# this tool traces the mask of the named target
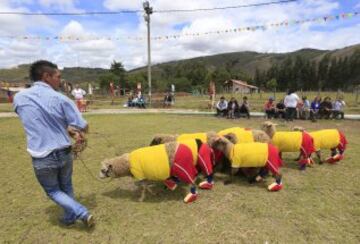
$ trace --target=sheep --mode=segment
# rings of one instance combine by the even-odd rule
[[[227,129],[218,132],[218,134],[224,136],[228,135],[232,132],[231,138],[227,138],[232,140],[236,140],[236,143],[251,142],[260,142],[269,143],[271,140],[265,132],[261,130],[254,130],[246,128],[235,127]],[[199,139],[206,143],[206,133],[190,133],[188,134],[175,135],[167,134],[158,134],[154,136],[150,144],[151,145],[156,145],[161,144],[172,141],[179,141],[187,139]]]
[[[268,134],[271,139],[271,143],[278,147],[280,153],[280,157],[282,152],[295,152],[300,151],[300,155],[298,159],[297,158],[301,170],[305,169],[307,165],[311,165],[313,162],[311,159],[311,154],[315,151],[313,137],[306,132],[291,131],[289,132],[282,131],[278,132],[276,130],[276,124],[269,121],[265,121],[262,126],[262,129]]]
[[[271,144],[255,142],[251,143],[234,144],[224,137],[222,136],[212,137],[209,143],[215,148],[223,152],[226,157],[231,161],[231,168],[230,179],[225,182],[226,185],[232,182],[233,176],[237,173],[240,168],[247,167],[258,167],[262,169],[255,179],[261,182],[268,172],[271,171],[274,176],[276,181],[268,186],[268,191],[278,191],[282,189],[282,176],[279,169],[282,165],[282,161],[280,157],[277,148]]]
[[[206,133],[190,133],[178,135],[162,134],[155,135],[150,144],[150,146],[157,145],[164,143],[166,141],[173,141],[182,142],[188,140],[199,140],[203,143],[205,143],[209,144],[208,141],[209,134],[212,135],[216,135],[216,133],[214,132],[208,132]],[[214,165],[222,165],[222,169],[223,171],[227,169],[227,165],[228,163],[221,152],[218,151],[213,149],[214,153]],[[231,133],[225,135],[226,138],[235,143],[236,143],[237,139],[235,134]]]
[[[257,142],[270,143],[271,140],[269,136],[264,131],[260,130],[245,128],[236,127],[232,127],[232,128],[225,129],[218,132],[218,134],[224,136],[230,133],[231,133],[235,134],[237,142],[235,143],[240,143]]]
[[[175,139],[179,136],[177,135],[165,134],[158,134],[154,136],[150,144],[150,146],[162,144],[169,142],[172,142],[177,140]]]
[[[214,184],[213,179],[213,166],[215,166],[215,155],[213,149],[205,142],[203,142],[199,139],[188,139],[179,141],[178,142],[187,146],[191,149],[193,157],[193,161],[198,171],[201,171],[206,178],[207,179],[199,183],[199,188],[202,189],[206,190],[210,190],[212,189]]]
[[[345,150],[348,143],[346,138],[344,134],[340,131],[336,129],[327,129],[311,132],[308,133],[313,137],[315,149],[318,161],[321,164],[325,162],[330,163],[335,163],[343,159]],[[326,159],[327,160],[322,160],[321,153],[322,149],[327,149],[331,151],[331,156]],[[296,126],[292,129],[295,131],[306,131],[303,127]]]
[[[138,181],[137,185],[142,187],[141,198],[140,196],[139,201],[144,201],[146,189],[150,192],[152,191],[148,188],[148,181],[163,181],[166,187],[171,190],[175,190],[180,180],[191,185],[190,191],[183,200],[186,203],[194,202],[198,196],[195,183],[197,171],[194,165],[191,149],[186,145],[176,142],[171,142],[169,143],[163,144],[151,147],[144,147],[111,159],[106,159],[101,162],[101,168],[99,173],[99,177],[102,178],[110,177],[115,178],[128,176],[132,176]]]

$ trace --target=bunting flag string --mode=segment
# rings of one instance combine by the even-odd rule
[[[150,37],[154,41],[164,41],[173,39],[177,39],[191,37],[197,37],[211,35],[216,35],[259,31],[265,31],[272,28],[290,27],[307,23],[325,23],[333,21],[348,19],[359,16],[359,12],[351,12],[335,15],[331,15],[315,18],[311,18],[299,20],[288,20],[267,24],[251,26],[234,28],[219,30],[210,31],[204,32],[197,32],[177,34],[172,34]],[[51,37],[49,36],[0,36],[0,38],[6,38],[18,40],[33,40],[56,41],[64,42],[85,41],[93,41],[100,40],[119,41],[123,40],[138,41],[144,41],[147,39],[144,37],[128,36],[124,36],[120,37],[114,36],[103,37],[90,35],[85,37],[75,36],[68,36],[60,35]]]

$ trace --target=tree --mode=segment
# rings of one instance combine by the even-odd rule
[[[105,74],[104,74],[99,77],[100,88],[104,90],[105,90],[109,89],[109,85],[111,81],[115,81],[118,80],[118,76],[117,76],[114,74],[110,72]]]
[[[277,80],[274,78],[270,79],[266,84],[266,87],[274,92],[274,97],[276,100],[276,94]]]
[[[118,77],[119,78],[115,81],[119,81],[119,85],[124,86],[124,83],[126,79],[126,71],[121,62],[117,62],[114,60],[111,65],[110,70],[110,72]]]

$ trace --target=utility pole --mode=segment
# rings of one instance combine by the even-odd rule
[[[150,1],[145,1],[144,3],[143,1],[143,6],[145,13],[144,18],[147,24],[147,42],[148,60],[148,81],[149,93],[148,91],[149,99],[149,104],[151,107],[151,95],[152,97],[151,90],[151,52],[150,33],[150,16],[153,12],[152,6],[151,8],[149,2]]]

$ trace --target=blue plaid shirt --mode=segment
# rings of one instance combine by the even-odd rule
[[[49,85],[43,82],[38,81],[30,88],[20,92],[15,95],[13,104],[15,112],[19,115],[25,130],[27,137],[27,150],[33,158],[41,158],[45,157],[55,150],[65,148],[71,145],[71,141],[67,132],[67,127],[70,125],[82,129],[86,127],[87,123],[82,117],[72,100],[60,93],[56,91]]]

